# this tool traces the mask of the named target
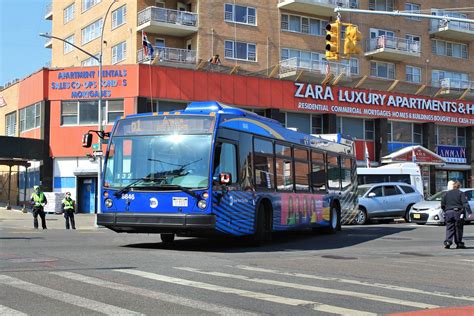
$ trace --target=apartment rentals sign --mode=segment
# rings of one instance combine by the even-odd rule
[[[451,124],[474,125],[474,103],[470,102],[457,101],[437,99],[407,95],[387,93],[377,91],[359,90],[341,87],[337,87],[318,85],[303,83],[295,83],[295,94],[297,109],[338,114],[343,115],[345,114],[369,117],[373,117],[414,121],[433,122],[443,124]]]

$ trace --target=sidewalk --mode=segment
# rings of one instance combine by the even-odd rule
[[[34,230],[33,225],[33,217],[31,213],[23,213],[20,207],[13,206],[11,210],[7,210],[4,206],[0,206],[0,228],[8,227],[9,228],[21,228]],[[75,214],[76,230],[95,230],[101,228],[95,227],[95,214]],[[47,229],[58,229],[65,230],[65,220],[63,214],[46,214]],[[41,220],[38,216],[39,225],[41,230]]]

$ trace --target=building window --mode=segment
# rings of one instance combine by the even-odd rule
[[[252,7],[248,7],[226,3],[225,6],[225,16],[224,18],[226,22],[232,22],[245,24],[252,25],[256,25],[256,9]]]
[[[384,11],[393,11],[394,5],[394,0],[369,0],[369,10]]]
[[[97,59],[91,57],[88,58],[82,61],[81,64],[82,67],[91,66],[98,66],[99,64],[98,60],[96,60],[99,58],[99,54],[96,54],[95,56]]]
[[[372,120],[364,119],[365,135],[365,140],[374,140],[374,121]]]
[[[64,42],[63,49],[64,54],[66,54],[74,50],[74,48],[73,46],[68,44],[69,43]],[[65,39],[66,41],[72,44],[74,44],[74,35],[71,35]]]
[[[67,7],[63,10],[64,20],[64,24],[68,23],[70,21],[74,18],[74,3],[73,3]]]
[[[381,62],[372,61],[371,64],[370,76],[388,79],[395,79],[395,64],[391,63]]]
[[[410,3],[405,3],[405,11],[407,11],[407,13],[411,13],[420,14],[421,8],[422,7],[418,4]],[[406,19],[415,20],[420,20],[420,18],[418,17],[406,17]]]
[[[124,5],[119,8],[113,11],[112,14],[112,29],[113,29],[122,25],[126,22],[126,5]]]
[[[84,12],[88,10],[94,6],[102,1],[103,0],[82,0],[82,12]]]
[[[311,134],[323,134],[323,116],[321,115],[316,115],[312,114],[311,117]]]
[[[99,37],[100,37],[101,32],[102,28],[102,23],[103,23],[102,19],[96,21],[82,29],[82,43],[83,45]]]
[[[63,101],[61,104],[61,126],[74,125],[94,125],[98,124],[98,101]],[[124,109],[123,100],[103,100],[102,115],[105,124],[113,124],[116,119],[124,114]]]
[[[112,47],[112,64],[115,64],[126,59],[126,42],[124,41]]]
[[[374,140],[374,120],[345,117],[338,117],[336,120],[336,128],[338,132],[342,134],[358,140]]]
[[[256,61],[256,44],[250,43],[241,42],[237,42],[226,40],[225,43],[225,59],[236,59],[250,61]]]
[[[402,122],[396,121],[388,122],[388,142],[406,143],[413,144],[422,144],[423,138],[422,124]]]
[[[423,141],[423,131],[422,124],[413,123],[413,143],[417,144],[422,145]]]
[[[12,113],[7,114],[5,118],[6,124],[5,136],[16,136],[16,126],[17,122],[16,121],[17,117],[17,113],[16,112],[12,112]]]
[[[281,28],[283,31],[287,31],[300,33],[312,35],[317,36],[323,36],[325,33],[325,28],[328,23],[328,21],[299,16],[293,15],[281,14]]]
[[[147,99],[146,106],[146,108],[141,111],[137,112],[139,113],[150,112],[168,112],[184,110],[187,107],[188,103],[179,102],[153,99],[153,103],[152,104],[152,99]]]
[[[299,113],[295,113],[287,112],[286,115],[286,127],[295,129],[300,132],[302,133],[309,134],[311,133],[310,124],[310,115],[306,114]]]
[[[432,72],[432,85],[435,87],[439,87],[443,86],[447,88],[467,89],[470,87],[469,74],[465,73],[453,72],[441,70],[433,69]]]
[[[445,126],[437,125],[437,144],[440,145],[456,146],[465,147],[466,145],[466,131],[464,127]]]
[[[359,60],[356,58],[350,58],[350,60],[348,60],[346,59],[341,61],[341,63],[349,66],[350,68],[350,74],[353,75],[359,75]]]
[[[438,55],[442,56],[446,56],[458,58],[468,59],[468,46],[465,44],[450,42],[439,40],[432,40],[432,53]]]
[[[416,83],[420,83],[421,81],[421,68],[407,65],[406,68],[406,81]]]
[[[40,127],[41,121],[41,103],[37,103],[35,104],[22,109],[20,109],[20,132],[23,132],[31,129]]]
[[[294,49],[286,48],[281,49],[281,60],[286,60],[296,58],[293,65],[300,68],[304,68],[312,70],[321,70],[323,61],[324,55],[319,53],[308,51],[303,51]]]

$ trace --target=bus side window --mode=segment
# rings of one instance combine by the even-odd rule
[[[219,174],[223,172],[230,173],[232,177],[232,183],[237,183],[238,178],[237,173],[237,152],[236,145],[228,143],[220,143],[216,145],[214,165],[213,172],[213,180],[219,180]]]
[[[333,156],[335,155],[328,154],[327,157],[327,167],[328,183],[328,187],[331,189],[339,190],[340,188],[341,173],[338,156]]]

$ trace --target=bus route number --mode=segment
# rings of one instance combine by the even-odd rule
[[[135,198],[134,194],[130,194],[126,193],[128,194],[122,194],[121,199],[130,200],[134,200]]]

